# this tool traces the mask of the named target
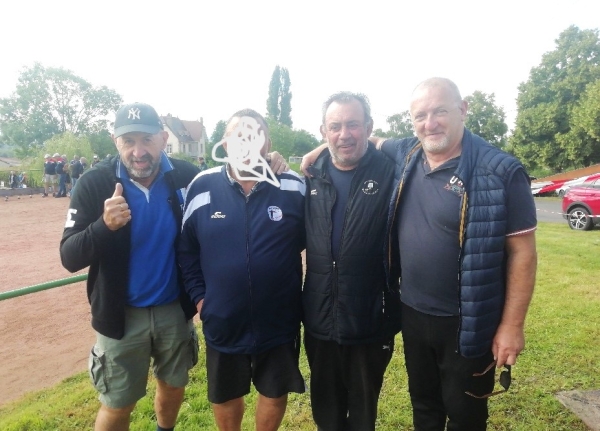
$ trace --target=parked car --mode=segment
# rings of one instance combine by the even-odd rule
[[[600,225],[600,178],[595,180],[586,182],[578,186],[571,187],[564,195],[562,203],[562,208],[563,216],[567,221],[571,229],[578,230],[588,230],[592,229],[594,225]]]
[[[571,187],[595,180],[600,178],[600,173],[593,174],[584,176],[571,180],[564,182],[560,187],[556,189],[556,192],[559,197],[564,197],[565,194]]]

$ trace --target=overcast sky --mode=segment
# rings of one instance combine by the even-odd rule
[[[412,1],[373,0],[365,1],[332,0],[276,1],[259,0],[147,1],[108,0],[100,1],[13,1],[5,0],[0,7],[0,97],[9,96],[15,89],[20,71],[37,61],[48,67],[65,67],[97,86],[105,85],[121,94],[125,102],[145,102],[155,106],[161,115],[171,114],[185,120],[203,119],[210,137],[217,121],[226,119],[235,111],[248,107],[265,113],[270,76],[277,64],[288,69],[291,82],[293,128],[303,128],[317,136],[321,117],[321,104],[330,94],[342,90],[362,92],[370,98],[376,127],[387,129],[386,117],[407,109],[410,93],[416,84],[430,76],[445,76],[455,81],[464,97],[477,90],[495,94],[497,104],[504,108],[509,126],[513,126],[519,84],[527,80],[531,68],[539,65],[543,54],[554,49],[559,34],[572,24],[584,29],[600,29],[600,0]]]

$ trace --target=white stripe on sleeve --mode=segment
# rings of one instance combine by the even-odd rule
[[[187,219],[191,216],[193,212],[201,207],[210,203],[210,192],[207,191],[199,194],[194,197],[188,204],[183,217],[182,227],[186,224]]]

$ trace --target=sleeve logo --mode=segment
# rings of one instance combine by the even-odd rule
[[[74,227],[75,223],[75,220],[73,220],[73,215],[77,213],[77,209],[69,208],[67,214],[67,219],[65,224],[65,228],[70,228]]]

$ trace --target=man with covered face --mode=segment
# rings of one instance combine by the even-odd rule
[[[227,153],[226,165],[204,171],[189,185],[185,206],[182,235],[177,251],[186,289],[199,312],[206,341],[206,356],[208,395],[219,430],[240,430],[244,411],[244,396],[249,393],[251,381],[259,393],[256,414],[256,431],[277,430],[285,413],[288,392],[304,393],[304,381],[298,369],[302,271],[301,252],[304,247],[304,181],[295,173],[290,171],[276,176],[268,169],[265,159],[271,144],[266,121],[256,111],[245,109],[234,114],[229,121],[222,144]]]

